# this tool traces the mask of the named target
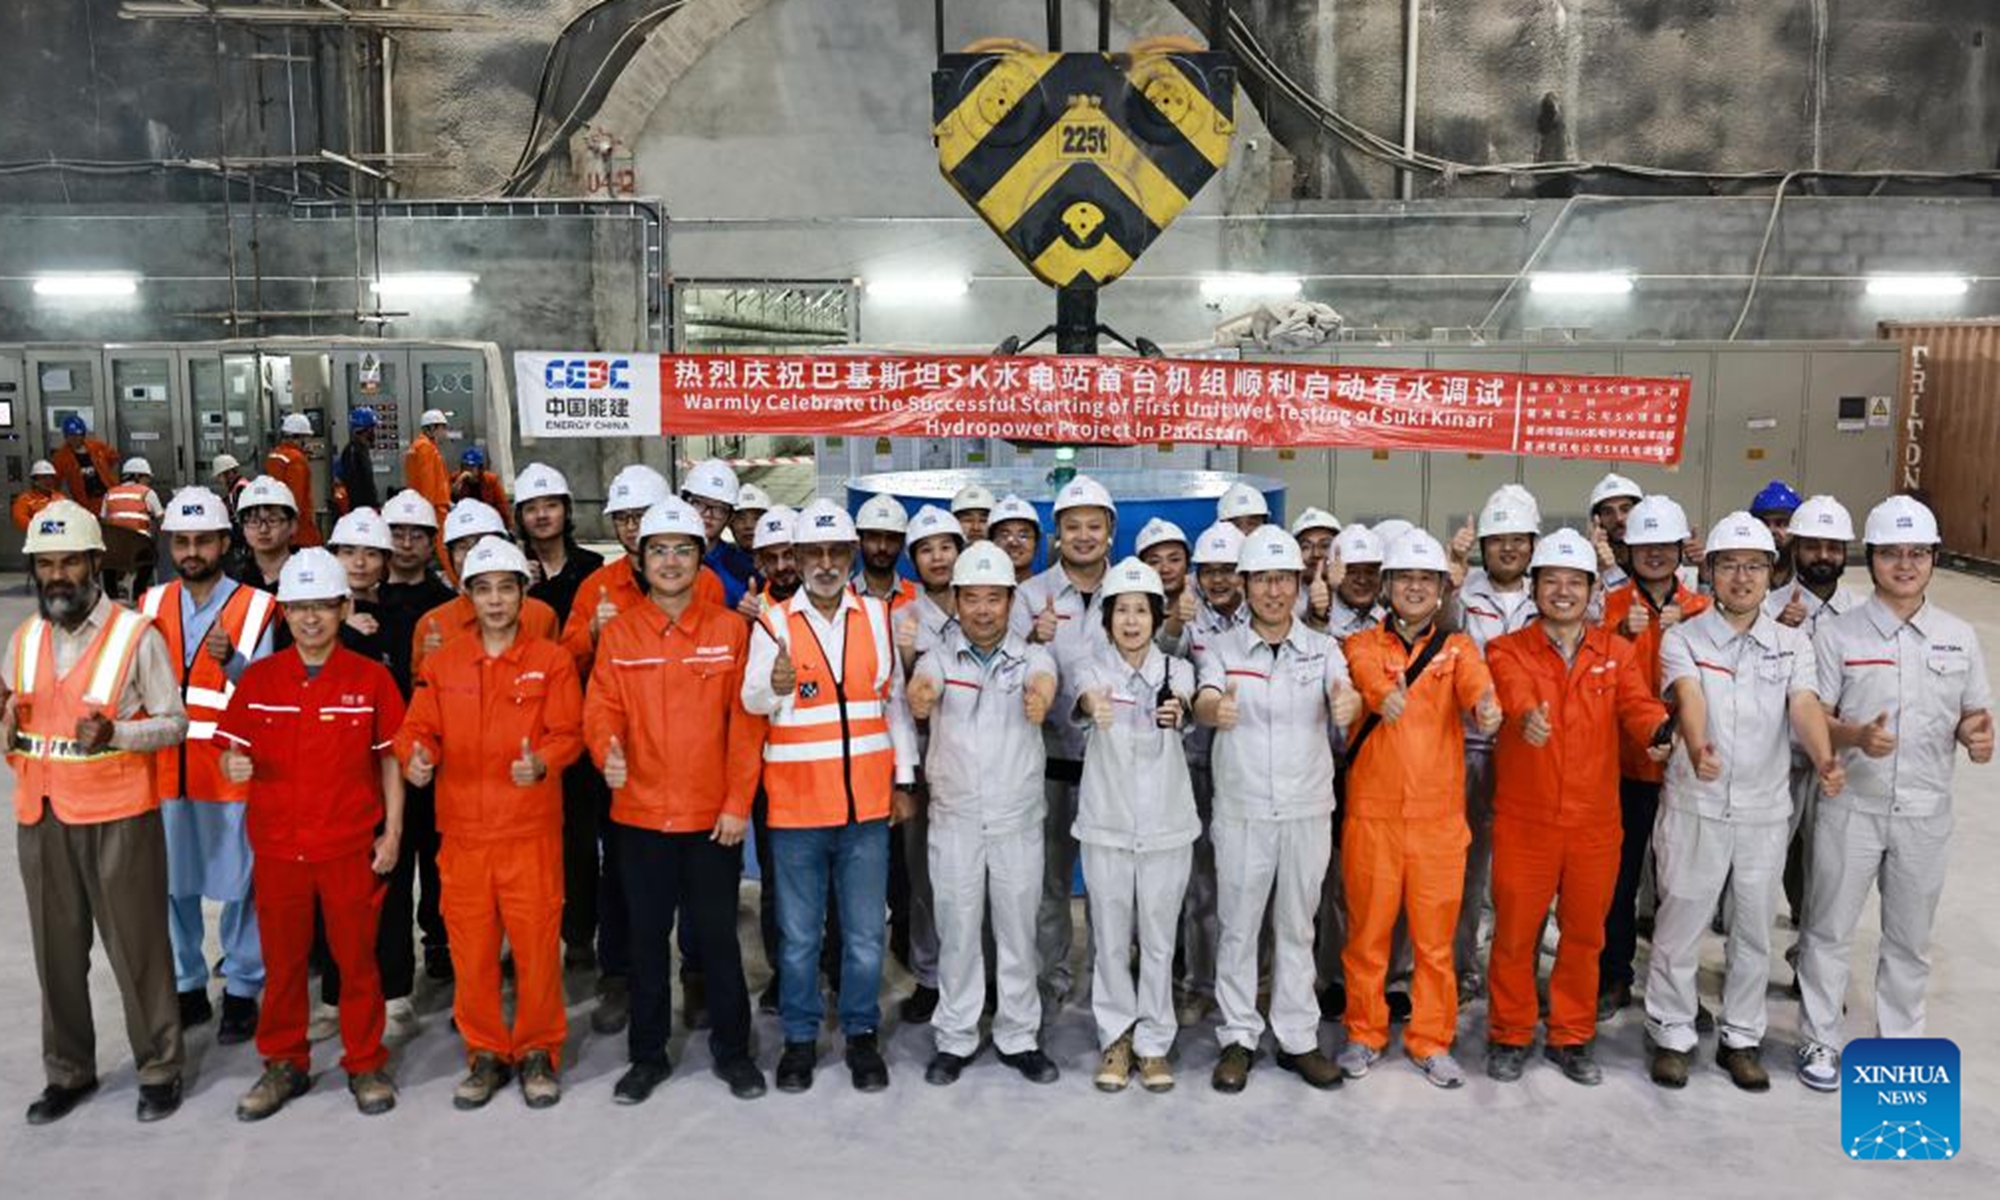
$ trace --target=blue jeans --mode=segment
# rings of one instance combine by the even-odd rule
[[[786,1042],[816,1042],[824,1011],[819,982],[819,964],[830,878],[838,907],[841,947],[839,1004],[842,1032],[847,1038],[875,1032],[880,1024],[879,997],[884,949],[890,833],[886,819],[836,827],[770,830],[776,884],[781,961],[779,976],[782,1026]]]
[[[222,903],[218,932],[222,953],[226,995],[254,1000],[262,990],[265,980],[260,937],[253,900],[246,898]],[[204,921],[201,895],[169,897],[168,915],[178,991],[206,990],[211,972],[204,956]]]

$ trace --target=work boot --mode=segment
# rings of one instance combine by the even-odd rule
[[[1688,1082],[1691,1056],[1688,1052],[1677,1051],[1652,1045],[1649,1050],[1650,1057],[1649,1074],[1652,1081],[1660,1086],[1672,1089],[1683,1089]]]
[[[1769,1090],[1770,1082],[1768,1073],[1762,1064],[1760,1046],[1746,1047],[1718,1046],[1716,1061],[1729,1075],[1733,1083],[1740,1089],[1748,1092],[1761,1093]]]
[[[927,1066],[924,1077],[927,1083],[937,1086],[949,1086],[957,1081],[965,1067],[971,1062],[971,1057],[944,1051],[937,1051]]]
[[[671,1075],[672,1068],[668,1058],[663,1055],[658,1058],[633,1062],[614,1085],[613,1102],[620,1105],[635,1105],[646,1101],[655,1089]]]
[[[1094,1080],[1095,1088],[1105,1092],[1121,1092],[1128,1086],[1133,1067],[1133,1056],[1130,1032],[1120,1037],[1104,1051],[1100,1065]]]
[[[1494,1043],[1489,1045],[1486,1060],[1486,1073],[1489,1078],[1504,1083],[1518,1082],[1522,1076],[1531,1050],[1531,1046]]]
[[[183,1097],[183,1082],[177,1077],[168,1082],[157,1084],[144,1084],[140,1086],[136,1114],[140,1123],[152,1123],[173,1115],[181,1105]]]
[[[1317,1048],[1295,1056],[1280,1049],[1275,1056],[1276,1065],[1282,1069],[1296,1074],[1310,1086],[1320,1090],[1332,1090],[1340,1087],[1344,1081],[1341,1069]]]
[[[29,1125],[44,1125],[52,1123],[67,1115],[84,1099],[96,1091],[99,1082],[92,1080],[85,1084],[73,1087],[51,1084],[47,1085],[41,1094],[27,1109],[26,1120]]]
[[[1337,1022],[1343,1020],[1347,1001],[1344,985],[1340,983],[1333,983],[1319,990],[1317,997],[1321,1022]]]
[[[1412,1012],[1412,1002],[1408,991],[1388,991],[1385,995],[1390,1024],[1399,1024],[1407,1022]]]
[[[1184,991],[1176,998],[1176,1018],[1178,1026],[1182,1028],[1189,1028],[1199,1025],[1214,1008],[1213,997],[1200,992]]]
[[[1141,1085],[1146,1091],[1157,1094],[1172,1091],[1175,1082],[1170,1062],[1165,1056],[1141,1056],[1137,1062]]]
[[[274,1061],[268,1063],[259,1079],[239,1101],[236,1108],[236,1116],[240,1121],[249,1122],[259,1121],[273,1115],[292,1099],[305,1093],[310,1087],[311,1077],[288,1062]]]
[[[519,1069],[519,1078],[522,1093],[527,1106],[533,1109],[551,1108],[560,1100],[562,1092],[559,1076],[550,1054],[545,1050],[534,1050],[525,1055]]]
[[[940,995],[938,988],[920,985],[899,1005],[899,1014],[902,1021],[909,1024],[927,1024],[931,1019],[939,1002]]]
[[[597,997],[590,1018],[592,1031],[601,1035],[614,1035],[626,1029],[630,1019],[631,1001],[629,982],[623,977],[605,976],[598,982]]]
[[[998,1058],[1004,1064],[1014,1069],[1031,1082],[1038,1084],[1056,1083],[1060,1075],[1058,1065],[1037,1047],[1017,1054],[999,1053]]]
[[[683,1021],[686,1029],[690,1031],[706,1030],[710,1024],[704,977],[699,973],[685,973],[681,976]]]
[[[719,1060],[712,1069],[715,1076],[726,1083],[734,1098],[745,1100],[759,1098],[766,1094],[767,1088],[765,1077],[746,1054]]]
[[[217,1027],[216,1040],[218,1045],[240,1044],[254,1037],[258,1025],[259,1007],[256,999],[225,994],[222,1002],[220,1019]]]
[[[1374,1063],[1381,1058],[1383,1052],[1361,1043],[1350,1041],[1337,1054],[1336,1061],[1346,1079],[1358,1079],[1366,1076]]]
[[[211,1020],[215,1014],[205,987],[178,992],[178,1000],[180,1023],[184,1031],[190,1030]]]
[[[852,1084],[856,1090],[870,1093],[885,1090],[889,1084],[889,1076],[886,1064],[880,1052],[876,1033],[871,1032],[845,1038],[844,1058],[850,1071]]]
[[[1544,1056],[1557,1065],[1565,1077],[1583,1086],[1598,1086],[1603,1080],[1602,1070],[1594,1059],[1592,1042],[1561,1046],[1549,1045],[1544,1048]]]
[[[1837,1092],[1839,1088],[1839,1052],[1833,1047],[1818,1043],[1809,1042],[1798,1047],[1797,1073],[1801,1082],[1810,1089],[1821,1092]]]
[[[1633,997],[1630,984],[1622,983],[1604,989],[1600,994],[1597,1004],[1597,1021],[1602,1022],[1609,1021],[1621,1010],[1631,1005]]]
[[[1224,1047],[1212,1073],[1211,1083],[1214,1090],[1228,1094],[1240,1093],[1245,1089],[1254,1059],[1253,1052],[1248,1048],[1234,1043]]]
[[[812,1085],[817,1059],[817,1043],[812,1041],[786,1042],[776,1069],[776,1084],[780,1091],[795,1093],[807,1091]]]
[[[422,1031],[422,1025],[415,1011],[412,1001],[407,996],[386,1001],[384,1041],[391,1044],[402,1044],[415,1038]]]
[[[482,1108],[489,1102],[494,1094],[508,1083],[511,1077],[511,1069],[496,1055],[482,1051],[474,1056],[467,1075],[456,1085],[453,1096],[454,1108],[466,1111]]]
[[[393,1081],[385,1071],[379,1069],[350,1077],[348,1087],[355,1101],[357,1109],[363,1115],[379,1115],[393,1110],[396,1106],[398,1093]]]
[[[339,1032],[339,1015],[337,1006],[320,1002],[314,1004],[309,1020],[307,1035],[309,1042],[317,1043],[329,1040],[337,1036]]]
[[[591,945],[585,943],[566,946],[563,957],[563,967],[565,972],[587,972],[595,969],[597,964],[597,956]]]
[[[1426,1057],[1411,1056],[1410,1060],[1414,1066],[1422,1072],[1428,1082],[1442,1089],[1454,1089],[1464,1086],[1467,1077],[1462,1067],[1448,1050]]]
[[[781,999],[778,980],[774,977],[759,996],[757,1005],[759,1013],[772,1014],[780,1013]]]

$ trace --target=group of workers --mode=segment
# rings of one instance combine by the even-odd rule
[[[642,1103],[666,1080],[676,952],[686,1027],[708,1029],[714,1072],[740,1099],[764,1094],[735,914],[746,839],[758,852],[770,986],[753,1003],[779,1015],[778,1089],[812,1086],[830,989],[852,1085],[886,1088],[880,989],[891,947],[917,978],[900,1015],[935,1035],[926,1081],[951,1085],[991,1041],[1001,1062],[1037,1084],[1060,1077],[1039,1036],[1069,1000],[1087,1000],[1099,1042],[1098,1089],[1168,1091],[1178,1031],[1217,1013],[1214,1089],[1240,1093],[1270,1033],[1275,1065],[1324,1090],[1368,1075],[1403,1024],[1403,1053],[1433,1085],[1459,1087],[1458,1007],[1486,995],[1486,1074],[1519,1080],[1537,1041],[1567,1079],[1595,1085],[1597,1026],[1632,1002],[1642,894],[1655,896],[1643,993],[1650,1078],[1680,1088],[1712,1019],[1718,1065],[1743,1089],[1761,1092],[1771,934],[1788,878],[1805,1033],[1795,1071],[1810,1088],[1835,1090],[1851,944],[1870,890],[1882,897],[1875,1022],[1884,1036],[1920,1036],[1957,752],[1991,758],[1991,694],[1974,630],[1926,599],[1940,540],[1930,511],[1895,495],[1867,514],[1859,540],[1872,591],[1841,584],[1856,529],[1839,502],[1775,485],[1697,539],[1678,503],[1611,474],[1591,493],[1588,531],[1545,528],[1534,496],[1507,484],[1445,542],[1403,520],[1345,524],[1316,507],[1280,527],[1257,489],[1233,484],[1199,534],[1152,519],[1116,563],[1117,502],[1087,475],[1063,483],[1048,512],[972,483],[945,505],[781,506],[712,459],[673,486],[648,466],[619,471],[602,509],[624,555],[608,562],[576,543],[574,497],[560,471],[530,464],[506,491],[449,484],[432,437],[404,492],[345,513],[321,545],[295,492],[269,472],[233,492],[182,488],[160,517],[176,576],[122,608],[100,587],[101,529],[85,498],[47,500],[29,516],[27,542],[38,606],[0,658],[22,871],[43,1002],[46,1085],[28,1120],[59,1120],[98,1085],[86,970],[95,926],[122,994],[146,1121],[179,1106],[185,1030],[212,1019],[201,900],[221,901],[221,1044],[254,1039],[265,1069],[236,1112],[264,1119],[311,1086],[311,1042],[338,1033],[348,1085],[362,1113],[395,1106],[386,1046],[416,1035],[415,969],[451,984],[467,1067],[453,1104],[478,1109],[515,1080],[531,1108],[560,1100],[566,969],[598,972],[592,1030],[628,1041],[615,1102]],[[1723,929],[1729,970],[1715,1018],[1696,989],[1703,935]],[[1086,889],[1084,977],[1071,973],[1077,864]],[[1551,926],[1557,942],[1543,1010],[1536,980]],[[1347,1026],[1336,1056],[1320,1049],[1326,1020]]]

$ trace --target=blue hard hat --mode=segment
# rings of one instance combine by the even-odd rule
[[[349,423],[351,431],[360,431],[374,429],[378,423],[378,418],[373,408],[367,407],[361,407],[351,411],[349,415]]]
[[[477,447],[469,447],[461,455],[461,466],[472,469],[483,469],[486,464],[486,458],[484,452]]]
[[[1773,480],[1754,497],[1750,505],[1750,510],[1753,514],[1774,513],[1789,513],[1800,507],[1802,499],[1791,487],[1781,480]]]
[[[69,414],[64,417],[61,423],[62,433],[66,436],[78,436],[85,435],[88,431],[87,425],[81,416],[74,414]]]

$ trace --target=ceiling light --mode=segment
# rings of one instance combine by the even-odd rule
[[[1619,295],[1631,292],[1636,284],[1631,274],[1616,272],[1551,272],[1534,274],[1531,278],[1531,290],[1538,294],[1561,295]]]
[[[1302,279],[1294,275],[1260,274],[1226,274],[1203,278],[1200,283],[1200,292],[1204,300],[1211,301],[1252,298],[1271,298],[1284,299],[1298,296],[1302,289]]]
[[[113,272],[45,273],[36,277],[32,286],[36,295],[54,297],[117,297],[134,295],[139,277],[129,273]]]
[[[370,288],[377,296],[387,298],[462,297],[470,294],[477,279],[476,275],[442,273],[387,274],[371,282]]]
[[[1869,279],[1866,288],[1868,294],[1876,296],[1915,297],[1946,297],[1963,296],[1969,289],[1972,280],[1964,276],[1942,275],[1879,275]]]

